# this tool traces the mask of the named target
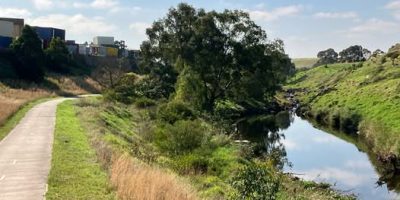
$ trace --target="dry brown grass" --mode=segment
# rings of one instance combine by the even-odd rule
[[[135,161],[126,154],[115,159],[111,168],[111,182],[116,188],[116,192],[118,197],[123,200],[175,200],[188,200],[197,199],[195,194],[188,185],[182,183],[178,177],[161,169],[149,166]]]
[[[3,85],[2,87],[0,84],[0,125],[2,125],[11,115],[17,111],[25,104],[31,101],[41,98],[49,97],[55,94],[52,93],[52,92],[37,88],[30,89],[26,90],[20,89],[14,89],[8,88]]]
[[[86,77],[66,77],[53,75],[47,78],[48,82],[52,84],[52,86],[41,85],[31,84],[25,82],[19,81],[7,81],[7,84],[1,83],[0,81],[0,126],[12,115],[21,108],[21,107],[29,102],[42,98],[60,95],[75,95],[91,93],[98,93],[101,89],[100,85],[90,78]]]
[[[147,164],[140,160],[132,156],[132,153],[116,147],[104,139],[105,129],[94,120],[98,118],[99,105],[82,99],[76,104],[79,108],[78,115],[90,138],[92,145],[96,152],[98,161],[109,172],[110,183],[114,188],[118,198],[122,200],[197,200],[197,193],[186,180],[181,178],[173,173],[163,169]]]

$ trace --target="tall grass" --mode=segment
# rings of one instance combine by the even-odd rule
[[[32,101],[43,98],[60,95],[75,95],[91,93],[96,93],[100,92],[101,88],[99,84],[92,79],[88,77],[68,77],[57,75],[52,75],[46,78],[46,83],[39,85],[18,80],[14,80],[0,81],[0,126],[24,105]]]
[[[126,155],[116,158],[111,167],[111,182],[116,188],[116,192],[119,199],[124,200],[163,200],[161,199],[188,200],[197,199],[195,194],[188,185],[182,184],[178,177],[161,169],[136,162],[130,157]]]

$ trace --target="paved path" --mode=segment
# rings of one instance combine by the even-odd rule
[[[32,108],[21,121],[9,134],[9,135],[0,142],[0,200],[43,200],[46,192],[47,179],[51,164],[51,157],[53,141],[53,135],[55,127],[56,111],[57,105],[66,99],[62,98],[39,104]]]

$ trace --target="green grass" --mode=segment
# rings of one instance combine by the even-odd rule
[[[28,111],[36,105],[37,105],[46,101],[50,99],[49,98],[45,98],[43,99],[39,99],[26,104],[26,105],[23,106],[14,114],[2,125],[0,127],[0,140],[1,140],[8,135],[11,130],[15,127],[26,114]]]
[[[318,58],[295,58],[293,59],[292,60],[292,61],[295,65],[296,69],[309,68],[313,67],[318,61]]]
[[[57,112],[57,117],[52,159],[52,167],[50,173],[48,182],[49,186],[49,190],[46,196],[46,199],[72,199],[76,200],[80,199],[84,200],[91,199],[115,199],[114,195],[109,185],[106,172],[102,170],[100,166],[96,161],[96,156],[95,152],[91,147],[88,138],[80,124],[71,101],[67,101],[59,105]]]
[[[245,149],[245,146],[241,147],[233,143],[230,137],[222,135],[213,138],[213,144],[184,155],[176,156],[169,155],[159,149],[153,143],[155,138],[151,137],[153,129],[159,125],[156,118],[154,118],[152,108],[139,109],[134,106],[128,106],[119,104],[101,103],[97,103],[90,105],[90,100],[83,103],[77,103],[76,108],[79,113],[78,115],[86,129],[108,144],[115,150],[120,152],[129,153],[133,157],[143,162],[173,171],[191,182],[193,187],[197,190],[200,197],[206,199],[227,199],[233,189],[229,183],[236,171],[247,162],[243,156],[241,151]],[[307,183],[284,176],[284,182],[283,187],[279,194],[279,199],[354,199],[350,197],[343,196],[329,188],[311,187],[307,187]],[[203,163],[207,162],[208,170],[202,173],[186,173],[182,170],[194,163]]]
[[[359,127],[362,134],[372,146],[374,152],[381,155],[394,154],[399,156],[400,146],[400,68],[392,65],[391,60],[382,63],[382,59],[375,59],[364,63],[346,64],[337,64],[325,66],[320,66],[306,71],[298,72],[287,84],[286,89],[302,89],[301,92],[297,92],[297,96],[302,104],[311,107],[311,112],[314,116],[320,113],[325,113],[326,118],[331,118],[335,114],[345,118],[351,114],[357,114],[361,116],[362,121]]]

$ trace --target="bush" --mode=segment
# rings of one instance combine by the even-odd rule
[[[246,166],[239,171],[237,175],[233,178],[232,185],[237,191],[236,193],[232,194],[232,199],[255,200],[275,200],[281,183],[280,178],[273,168],[265,164],[259,163],[251,163]]]
[[[105,94],[105,98],[109,100],[112,100],[127,104],[129,104],[133,103],[135,98],[139,96],[136,91],[135,84],[137,80],[138,79],[136,74],[132,73],[127,73],[120,79],[113,89],[108,90]]]
[[[227,100],[220,100],[215,103],[215,107],[214,111],[217,116],[227,119],[228,118],[235,118],[240,117],[240,115],[246,110],[243,107],[231,101]]]
[[[158,114],[158,118],[163,121],[172,124],[179,120],[187,120],[194,119],[195,117],[194,111],[186,104],[180,101],[172,101],[159,107],[157,114]]]
[[[175,158],[173,163],[173,167],[178,173],[183,174],[203,174],[207,172],[208,170],[209,163],[209,159],[201,155],[199,155],[194,153],[190,153],[188,154],[182,155]]]
[[[156,136],[156,144],[160,149],[160,150],[169,154],[180,155],[191,152],[196,149],[200,147],[206,142],[210,139],[206,129],[200,120],[181,120],[171,124],[166,124],[158,129],[155,134]]]
[[[144,108],[149,107],[156,105],[156,101],[148,98],[146,97],[141,97],[137,99],[136,99],[134,103],[136,107],[140,108]]]

